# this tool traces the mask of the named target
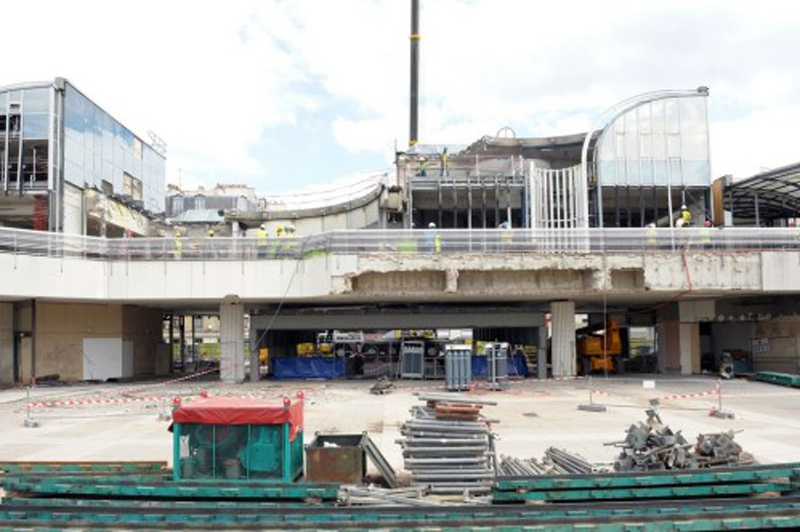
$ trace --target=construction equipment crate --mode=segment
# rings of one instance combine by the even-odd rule
[[[310,482],[337,482],[347,484],[359,484],[363,483],[367,468],[365,445],[366,434],[334,434],[325,435],[317,433],[312,443],[306,446],[306,480]]]
[[[303,475],[303,395],[299,394],[294,404],[289,398],[284,398],[282,406],[274,406],[257,399],[216,397],[205,398],[173,410],[173,477],[176,481],[184,479],[251,479],[281,482],[292,482]]]

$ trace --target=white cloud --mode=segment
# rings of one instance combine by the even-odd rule
[[[407,140],[409,2],[401,0],[194,1],[143,1],[132,3],[85,1],[35,3],[18,1],[3,8],[4,19],[23,22],[5,25],[4,41],[25,43],[24,53],[5,53],[2,84],[64,75],[140,135],[152,128],[169,142],[168,179],[175,182],[180,167],[184,182],[248,180],[268,191],[269,173],[255,153],[267,128],[275,128],[278,143],[282,126],[297,125],[303,112],[333,106],[331,133],[345,156],[372,152],[389,161],[395,140],[402,146]],[[600,112],[627,96],[654,89],[711,86],[711,132],[715,174],[745,175],[758,167],[782,165],[799,159],[793,140],[800,136],[800,110],[795,100],[800,88],[800,73],[795,64],[800,52],[800,10],[786,9],[782,2],[673,1],[669,3],[572,1],[555,2],[423,0],[421,141],[467,143],[508,124],[521,136],[565,134],[584,130]],[[289,151],[285,157],[303,156]]]

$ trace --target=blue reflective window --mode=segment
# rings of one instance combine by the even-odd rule
[[[38,89],[29,89],[24,91],[23,100],[23,113],[36,112],[49,113],[50,96],[52,89],[46,88],[40,88]]]
[[[49,135],[49,115],[42,113],[25,113],[23,116],[23,138],[28,139],[48,139]]]

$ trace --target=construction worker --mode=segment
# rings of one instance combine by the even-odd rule
[[[208,258],[216,258],[215,244],[213,240],[215,236],[215,233],[213,229],[209,229],[207,232],[207,238],[205,244],[206,249]]]
[[[289,225],[284,228],[284,239],[282,249],[282,255],[285,257],[294,257],[296,250],[297,243],[295,239],[295,226]]]
[[[712,240],[713,236],[713,231],[712,224],[710,220],[706,219],[703,226],[700,230],[699,241],[702,246],[706,249],[713,249],[713,244]]]
[[[646,226],[645,237],[645,243],[646,249],[655,250],[657,247],[657,231],[655,223],[650,223]]]
[[[691,220],[691,214],[687,206],[684,203],[681,207],[681,216],[676,222],[675,226],[679,228],[689,227]]]
[[[419,177],[427,177],[427,168],[429,164],[429,162],[427,158],[423,158],[420,163],[418,171],[416,175]]]
[[[173,249],[172,251],[174,260],[181,260],[182,250],[181,234],[178,230],[174,234],[173,245]]]
[[[441,155],[441,160],[440,177],[443,176],[449,175],[449,156],[447,147],[445,147]]]
[[[266,257],[267,251],[268,239],[268,235],[265,224],[261,224],[259,228],[256,233],[257,243],[257,258],[262,258]]]
[[[439,234],[436,230],[436,223],[430,222],[428,226],[425,237],[425,247],[429,252],[434,253],[434,252],[439,253],[441,250],[441,239]]]

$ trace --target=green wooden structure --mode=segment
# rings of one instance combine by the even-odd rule
[[[493,490],[493,502],[498,503],[507,503],[531,501],[576,501],[669,498],[675,499],[726,496],[747,496],[770,492],[783,494],[796,492],[800,484],[800,463],[781,464],[692,470],[676,470],[657,472],[610,473],[606,474],[515,477],[499,477]]]
[[[255,399],[239,398],[205,398],[173,410],[173,480],[178,481],[188,479],[268,480],[277,482],[290,483],[302,476],[304,467],[303,424],[303,397],[301,392],[294,404],[286,397],[282,406],[276,407]]]
[[[774,372],[758,372],[756,375],[756,380],[790,387],[795,387],[800,388],[800,375]]]

